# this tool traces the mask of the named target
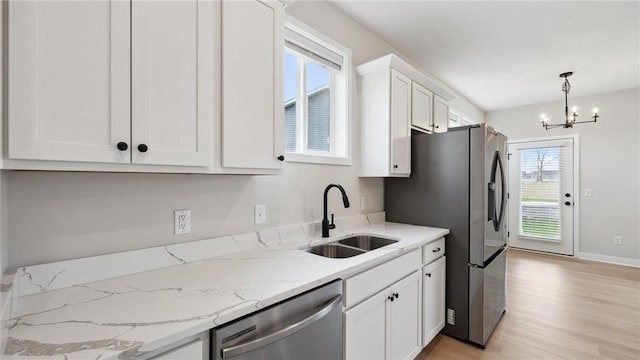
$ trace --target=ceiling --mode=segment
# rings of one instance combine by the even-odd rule
[[[611,1],[595,2],[505,1],[501,2],[467,1],[381,1],[330,0],[332,4],[391,44],[400,51],[485,111],[553,101],[562,99],[560,72],[573,71],[571,96],[584,96],[640,86],[640,1],[625,2]]]

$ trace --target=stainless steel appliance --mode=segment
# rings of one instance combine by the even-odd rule
[[[343,359],[342,288],[342,281],[338,280],[277,304],[221,327],[212,330],[212,359],[229,359],[238,360],[263,359]]]
[[[466,127],[454,128],[445,133],[429,134],[412,133],[412,151],[411,174],[409,178],[385,178],[385,204],[387,221],[448,228],[451,232],[446,238],[446,287],[447,323],[443,333],[484,346],[505,311],[506,231],[505,211],[507,206],[506,177],[506,137],[489,126],[475,125]]]

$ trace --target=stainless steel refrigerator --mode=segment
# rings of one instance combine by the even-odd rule
[[[385,205],[387,221],[446,228],[451,230],[445,241],[446,265],[446,325],[443,332],[459,339],[485,346],[506,308],[505,302],[506,242],[507,233],[505,216],[507,203],[506,177],[506,137],[486,124],[454,128],[445,133],[431,134],[412,133],[411,143],[411,176],[407,178],[385,178]]]

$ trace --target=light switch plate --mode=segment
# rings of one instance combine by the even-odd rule
[[[622,237],[623,236],[614,236],[614,244],[617,245],[622,245],[623,240]]]
[[[254,212],[255,224],[262,224],[266,222],[266,205],[264,204],[256,204],[255,207]]]
[[[190,210],[186,209],[181,210],[174,210],[174,234],[176,235],[187,234],[191,232],[191,217]]]

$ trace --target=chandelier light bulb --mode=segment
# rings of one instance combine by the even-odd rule
[[[573,105],[572,107],[572,111],[574,114],[578,112],[578,107],[577,105]]]

